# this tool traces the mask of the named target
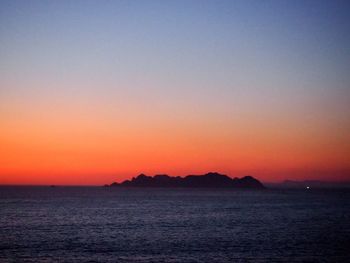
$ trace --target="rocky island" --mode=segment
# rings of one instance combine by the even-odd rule
[[[220,174],[215,172],[211,172],[203,175],[188,175],[184,177],[176,176],[178,177],[173,177],[166,175],[160,174],[162,175],[149,176],[142,174],[132,178],[131,180],[127,180],[121,183],[117,183],[115,182],[111,184],[105,186],[116,187],[175,187],[208,188],[226,188],[249,189],[265,189],[264,185],[258,180],[251,176],[247,176],[240,178],[232,178],[226,175]]]

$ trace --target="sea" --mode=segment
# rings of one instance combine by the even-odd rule
[[[166,262],[341,262],[350,262],[350,191],[345,189],[296,189],[292,190],[282,189],[250,190],[218,189],[137,188],[101,187],[86,187],[0,186],[0,262]]]

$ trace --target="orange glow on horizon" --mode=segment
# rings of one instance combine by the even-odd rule
[[[195,119],[187,116],[182,119],[150,118],[142,116],[143,122],[129,114],[129,119],[99,121],[91,117],[84,119],[67,112],[65,119],[57,118],[53,121],[51,116],[41,115],[41,119],[34,116],[17,121],[8,120],[0,135],[0,184],[57,184],[80,185],[98,185],[127,179],[142,172],[149,174],[165,173],[172,175],[200,174],[210,171],[217,171],[235,177],[250,174],[264,181],[278,181],[290,179],[350,180],[349,168],[350,142],[344,144],[347,135],[328,138],[319,131],[304,129],[280,121],[263,125],[257,121],[249,123],[241,119],[231,119],[226,122],[218,121],[213,118],[207,119]],[[277,125],[286,125],[287,129],[280,129]]]

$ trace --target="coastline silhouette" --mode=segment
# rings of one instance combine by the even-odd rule
[[[130,180],[126,180],[121,183],[115,182],[111,184],[105,186],[118,187],[179,187],[202,188],[231,188],[254,189],[264,189],[265,187],[260,181],[251,176],[247,176],[240,178],[232,178],[226,175],[214,172],[210,172],[203,175],[188,175],[184,177],[176,176],[178,177],[172,177],[165,174],[161,174],[153,176],[148,176],[144,174],[141,174],[136,177],[134,177]]]

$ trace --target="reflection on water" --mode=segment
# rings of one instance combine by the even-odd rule
[[[343,190],[332,191],[311,190],[282,190],[248,191],[204,189],[133,189],[89,187],[0,187],[0,262],[171,262],[269,262],[273,261],[286,262],[344,262],[350,258],[346,244],[350,244],[350,193]]]

